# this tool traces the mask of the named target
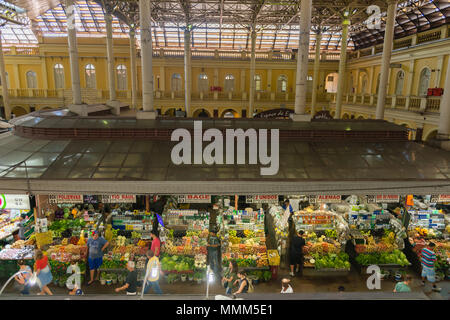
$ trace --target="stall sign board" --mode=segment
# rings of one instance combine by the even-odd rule
[[[439,195],[433,195],[432,194],[430,203],[446,202],[450,202],[450,194],[441,194]]]
[[[367,199],[367,202],[370,203],[396,203],[400,202],[400,196],[398,195],[369,195]]]
[[[59,194],[57,195],[49,195],[49,203],[52,204],[62,203],[73,204],[83,203],[83,195],[81,194]]]
[[[0,194],[0,209],[11,209],[26,210],[30,210],[30,203],[28,195],[22,195],[4,194]]]
[[[102,202],[105,203],[135,203],[136,201],[136,197],[135,195],[123,194],[113,194],[111,195],[102,195]]]
[[[282,108],[278,108],[280,109],[274,109],[261,112],[255,115],[254,118],[277,119],[282,118],[289,118],[290,116],[290,114],[294,113],[294,111],[290,109]]]
[[[343,200],[341,200],[341,195],[317,195],[315,196],[309,196],[309,201],[311,204],[320,203],[339,203]]]
[[[211,203],[211,195],[199,194],[188,194],[186,195],[179,195],[178,198],[178,203]]]
[[[98,199],[97,196],[93,195],[84,195],[83,198],[84,203],[89,204],[96,204],[98,203]]]
[[[265,195],[259,194],[261,195],[247,195],[246,198],[246,203],[252,204],[261,203],[278,204],[279,195]]]

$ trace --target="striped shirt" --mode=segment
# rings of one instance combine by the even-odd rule
[[[434,261],[436,261],[436,256],[434,252],[427,248],[423,248],[421,252],[421,260],[422,266],[430,268],[434,268]]]

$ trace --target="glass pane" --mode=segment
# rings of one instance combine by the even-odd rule
[[[110,153],[106,154],[102,161],[100,165],[102,167],[120,167],[122,164],[125,158],[126,154],[120,153]]]
[[[71,168],[78,160],[82,155],[81,153],[72,153],[68,154],[64,154],[53,164],[52,168],[57,167],[66,167]]]
[[[69,143],[71,141],[65,140],[67,141],[53,141],[45,146],[39,151],[43,152],[62,152],[66,147]]]
[[[140,179],[144,178],[143,175],[143,168],[122,168],[120,171],[120,172],[117,177],[117,179],[125,179],[123,180],[130,179]]]
[[[147,155],[148,154],[136,154],[132,153],[134,154],[128,154],[128,156],[123,165],[125,167],[144,167],[146,162],[150,159],[149,158]]]
[[[93,141],[95,142],[90,142],[90,144],[88,148],[87,147],[86,152],[98,152],[103,153],[101,152],[106,152],[111,143],[110,141]]]
[[[95,168],[90,167],[86,168],[82,168],[78,167],[76,168],[74,168],[70,173],[68,177],[70,179],[87,179],[91,178],[92,173],[94,172]]]
[[[129,143],[129,141],[113,141],[111,145],[110,151],[116,152],[127,153],[130,148],[132,144],[133,143]]]
[[[37,151],[50,142],[49,140],[33,140],[28,143],[24,145],[17,149],[18,150],[23,151],[27,151],[32,152]]]
[[[27,170],[23,167],[18,167],[8,173],[5,177],[12,178],[38,178],[45,172],[46,168],[27,168]]]
[[[92,177],[92,179],[114,179],[119,171],[119,168],[98,168],[97,170]]]
[[[48,166],[55,161],[59,154],[57,153],[43,153],[39,152],[34,154],[31,157],[26,160],[26,165],[29,166]]]
[[[3,165],[15,165],[21,162],[26,159],[32,154],[31,152],[13,151],[8,154],[0,158],[0,163]]]
[[[84,154],[82,158],[79,161],[77,166],[80,167],[89,167],[98,166],[98,165],[100,161],[103,156],[103,154],[97,153],[86,153],[88,154]]]

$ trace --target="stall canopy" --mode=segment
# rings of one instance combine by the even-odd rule
[[[279,154],[279,170],[276,175],[261,176],[260,169],[264,165],[174,165],[171,160],[171,150],[175,142],[142,140],[39,140],[4,134],[0,141],[0,193],[49,193],[68,192],[89,194],[116,193],[143,194],[148,193],[173,194],[199,193],[214,194],[296,194],[300,193],[315,194],[327,193],[350,194],[357,192],[368,194],[398,193],[435,194],[450,192],[450,153],[445,151],[406,141],[381,142],[327,141],[320,142],[280,141]]]

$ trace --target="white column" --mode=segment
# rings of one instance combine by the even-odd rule
[[[165,68],[164,66],[160,66],[160,88],[161,92],[165,92],[166,88],[165,87]]]
[[[347,53],[347,47],[348,29],[350,22],[348,18],[343,19],[342,28],[341,45],[340,58],[338,76],[338,82],[336,98],[336,104],[335,119],[340,119],[342,110],[342,103],[344,91],[345,79],[345,72]]]
[[[105,15],[106,33],[107,57],[107,68],[108,80],[109,96],[111,101],[117,100],[116,99],[115,76],[115,72],[113,48],[112,27],[112,16],[108,11]]]
[[[317,94],[319,82],[319,77],[320,57],[321,57],[320,52],[320,51],[322,35],[320,32],[316,34],[316,38],[315,57],[314,61],[313,82],[312,95],[311,112],[311,116],[314,116],[317,102]]]
[[[153,97],[153,83],[152,60],[152,45],[151,22],[151,0],[139,0],[139,7],[140,23],[141,33],[141,59],[142,81],[142,92],[143,96],[142,100],[143,108],[143,112],[137,112],[137,118],[144,119],[156,119],[156,114],[154,110]]]
[[[441,87],[440,86],[440,82],[442,74],[444,63],[444,55],[440,55],[442,56],[438,56],[437,68],[436,73],[435,83],[434,87],[437,88]],[[448,27],[446,26],[445,26],[446,28]]]
[[[130,59],[131,77],[131,81],[132,97],[131,102],[132,108],[136,109],[137,107],[137,76],[136,55],[136,50],[135,35],[135,31],[134,29],[130,29],[129,33],[130,41]]]
[[[2,39],[1,32],[1,28],[0,30],[0,77],[2,88],[3,103],[5,112],[5,116],[6,120],[10,120],[11,116],[11,108],[9,102],[9,95],[6,74],[2,44],[1,37]]]
[[[186,118],[191,116],[190,104],[191,106],[191,90],[192,86],[191,67],[191,48],[190,44],[191,38],[191,34],[189,30],[185,30],[184,35],[184,47],[185,51],[184,62],[184,70],[185,76],[184,74],[185,86],[185,106]]]
[[[384,119],[385,101],[386,96],[387,92],[387,88],[389,72],[392,50],[393,43],[394,27],[395,17],[397,5],[397,0],[388,0],[388,4],[385,33],[384,37],[383,54],[382,52],[381,70],[380,81],[376,111],[376,119]]]
[[[450,140],[450,64],[447,68],[445,82],[444,92],[441,100],[440,107],[440,113],[438,131],[438,138],[444,140]],[[447,149],[450,149],[449,145]]]
[[[254,108],[255,92],[255,83],[254,79],[255,73],[255,59],[256,37],[256,32],[254,28],[254,26],[252,26],[251,37],[251,49],[250,70],[250,77],[249,81],[250,81],[249,103],[249,109],[247,117],[252,119],[253,115]]]
[[[241,92],[242,100],[246,100],[246,90],[245,86],[246,80],[246,71],[245,69],[241,69],[240,78],[240,90]]]
[[[269,92],[269,95],[272,90],[271,86],[272,80],[272,69],[268,68],[270,69],[267,69],[267,92]]]
[[[295,112],[292,116],[293,121],[308,121],[312,118],[310,115],[306,115],[306,101],[307,81],[308,65],[310,32],[311,22],[312,0],[301,0],[301,5],[299,29],[299,43],[297,63],[296,83],[295,98]]]
[[[354,89],[353,98],[353,103],[356,103],[357,101],[358,90],[359,84],[360,69],[358,68],[356,71],[356,77],[355,82],[353,82],[355,90]],[[353,87],[352,90],[353,92]]]
[[[406,85],[406,90],[405,109],[407,110],[409,109],[410,99],[412,94],[414,77],[415,69],[415,60],[413,59],[411,60],[410,61],[409,70],[407,74]]]
[[[68,31],[68,42],[70,63],[71,79],[72,90],[73,98],[73,105],[82,105],[81,89],[79,69],[77,45],[75,23],[75,8],[73,0],[66,0],[66,7]]]

